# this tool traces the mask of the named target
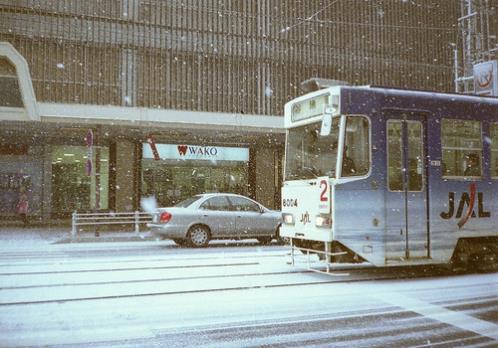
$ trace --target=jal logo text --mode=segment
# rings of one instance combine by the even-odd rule
[[[301,215],[300,223],[301,221],[304,225],[311,222],[310,219],[309,213],[307,212]]]
[[[463,192],[460,197],[459,203],[455,214],[455,192],[448,192],[448,212],[440,212],[440,217],[444,219],[450,219],[454,216],[455,218],[459,219],[458,224],[459,228],[463,227],[470,217],[489,218],[491,215],[489,211],[485,211],[484,204],[484,196],[483,192],[477,192],[475,182],[469,185],[469,192]],[[477,197],[477,215],[474,210],[476,195]],[[467,208],[464,212],[465,206]]]

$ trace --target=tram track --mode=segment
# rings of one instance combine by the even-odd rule
[[[219,264],[199,264],[179,266],[168,266],[146,267],[113,268],[101,268],[97,269],[77,270],[44,271],[26,272],[0,273],[0,276],[12,276],[35,275],[50,275],[78,273],[110,272],[142,271],[151,270],[184,269],[202,267],[212,267],[235,266],[241,266],[258,265],[258,262],[251,262],[249,263],[241,263]]]
[[[114,258],[110,259],[107,253],[104,258],[95,258],[95,254],[86,253],[84,259],[76,258],[73,252],[66,251],[55,255],[48,254],[41,254],[44,256],[40,258],[32,254],[13,254],[8,257],[4,256],[0,256],[0,267],[23,266],[41,266],[54,264],[52,259],[59,260],[65,257],[63,264],[69,265],[72,264],[84,264],[89,263],[94,264],[97,260],[99,264],[110,263],[126,263],[149,262],[170,262],[173,260],[178,261],[197,261],[219,259],[227,260],[228,259],[254,259],[256,254],[258,259],[264,259],[281,258],[287,255],[287,251],[273,251],[270,254],[266,253],[257,254],[250,252],[234,255],[227,253],[221,253],[217,255],[209,254],[201,256],[197,254],[184,253],[166,254],[161,257],[149,258],[141,258],[120,256],[119,258]],[[1,259],[6,259],[11,262],[2,262]]]
[[[0,306],[55,303],[68,302],[132,298],[140,297],[203,293],[208,292],[235,291],[263,288],[277,288],[346,283],[351,283],[397,279],[408,279],[414,276],[408,272],[403,275],[397,274],[387,269],[357,269],[351,268],[332,273],[333,277],[322,275],[317,276],[313,271],[308,270],[272,271],[265,271],[218,274],[192,276],[192,275],[162,277],[142,279],[125,279],[110,281],[71,282],[14,286],[4,286],[0,288],[0,293],[34,291],[42,289],[55,289],[59,290],[70,289],[74,293],[79,287],[87,290],[92,287],[100,289],[119,286],[117,293],[112,291],[107,295],[101,296],[77,296],[73,297],[63,295],[45,299],[39,298],[28,300],[22,300],[22,296],[18,301],[1,301]],[[224,280],[220,283],[226,284],[226,280],[236,280],[233,286],[210,286],[202,288],[196,285],[192,288],[191,283],[197,284],[207,280],[213,283],[217,279]],[[119,294],[119,289],[128,288],[134,285],[147,285],[147,289],[158,289],[154,291],[139,291]],[[310,275],[310,281],[297,281],[302,277],[292,277],[298,275]],[[291,281],[277,281],[282,276],[292,276]],[[98,270],[91,270],[72,273],[101,272]],[[419,277],[431,277],[426,272]],[[244,266],[252,266],[257,264],[251,263]],[[109,269],[104,272],[118,271]],[[141,268],[137,270],[146,270],[147,268]],[[168,290],[161,291],[162,287]],[[252,282],[250,278],[257,279]],[[227,267],[235,264],[228,264]],[[215,267],[222,267],[220,264]]]
[[[256,289],[268,289],[275,288],[292,287],[340,283],[381,280],[385,280],[387,278],[372,278],[370,279],[340,280],[318,281],[298,282],[294,283],[276,284],[253,285],[246,286],[226,287],[203,289],[187,290],[137,293],[120,295],[95,296],[67,298],[60,298],[45,300],[19,301],[17,302],[0,302],[0,307],[22,305],[46,304],[55,303],[76,302],[100,300],[119,299],[145,297],[175,295],[183,295],[220,292],[231,291],[236,291]],[[106,285],[104,282],[97,285]],[[108,283],[109,286],[112,283]],[[275,274],[266,274],[271,275]]]

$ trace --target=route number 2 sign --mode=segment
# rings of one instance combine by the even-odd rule
[[[317,188],[318,186],[318,191],[319,213],[326,213],[324,214],[330,213],[331,199],[329,179],[328,177],[319,177],[321,178],[317,178],[318,183]]]

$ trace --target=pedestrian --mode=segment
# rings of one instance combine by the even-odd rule
[[[25,228],[28,224],[28,219],[27,215],[29,206],[28,197],[27,195],[23,190],[20,194],[19,200],[17,205],[17,209],[18,213],[22,220],[24,226]]]

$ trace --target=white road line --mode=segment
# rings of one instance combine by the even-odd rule
[[[454,311],[411,297],[392,292],[386,292],[382,293],[378,292],[370,295],[383,301],[391,304],[420,314],[424,316],[459,328],[463,330],[470,331],[493,339],[498,341],[498,325],[467,315],[463,313]]]

